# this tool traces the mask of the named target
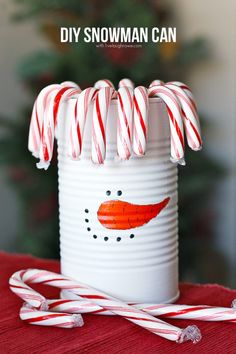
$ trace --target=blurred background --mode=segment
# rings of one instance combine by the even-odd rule
[[[59,0],[0,0],[0,90],[0,248],[7,251],[31,253],[43,257],[59,258],[58,239],[57,180],[56,158],[47,173],[36,169],[35,161],[27,150],[27,140],[29,121],[33,102],[39,90],[47,84],[71,80],[77,82],[82,88],[92,84],[100,78],[108,78],[117,85],[120,78],[129,77],[137,84],[148,84],[154,79],[185,81],[192,89],[198,105],[203,128],[204,149],[198,153],[187,151],[187,167],[179,167],[180,257],[181,280],[200,282],[216,282],[232,287],[236,287],[236,183],[235,96],[236,30],[235,18],[236,1],[228,0],[227,5],[220,2],[199,0],[120,0],[113,2],[106,0],[71,1]],[[177,26],[177,43],[145,44],[140,48],[119,49],[99,48],[92,44],[59,44],[59,26],[146,26]]]

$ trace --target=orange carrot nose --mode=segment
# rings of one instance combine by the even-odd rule
[[[118,200],[114,200],[103,202],[100,206],[97,213],[98,219],[101,224],[108,229],[125,230],[134,228],[139,227],[147,223],[152,219],[158,215],[161,211],[169,202],[170,198],[168,197],[159,203],[146,205],[138,205]]]

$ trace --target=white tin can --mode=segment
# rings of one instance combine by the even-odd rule
[[[170,137],[168,117],[163,103],[157,98],[150,99],[148,137],[146,154],[142,158],[133,156],[127,161],[119,161],[116,155],[116,136],[117,100],[112,100],[109,110],[106,132],[107,144],[106,162],[102,165],[96,165],[91,162],[91,141],[92,103],[89,109],[85,130],[81,160],[73,161],[67,156],[68,124],[74,106],[72,98],[67,104],[63,104],[59,114],[58,133],[59,212],[60,228],[61,273],[66,275],[128,302],[162,303],[175,301],[179,294],[178,287],[178,255],[177,168],[170,160]]]

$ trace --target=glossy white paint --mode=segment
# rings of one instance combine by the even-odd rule
[[[90,106],[85,132],[82,155],[80,161],[72,161],[67,156],[68,123],[73,109],[72,99],[68,104],[63,106],[59,114],[58,141],[59,204],[60,224],[61,265],[62,273],[126,301],[133,302],[173,302],[178,296],[178,243],[177,188],[177,167],[169,161],[170,153],[170,143],[168,119],[164,106],[158,98],[150,99],[150,107],[147,152],[143,158],[132,157],[129,161],[121,162],[116,158],[116,129],[117,103],[114,99],[110,107],[106,132],[107,136],[107,155],[104,165],[94,165],[91,161],[91,130],[92,108]],[[97,218],[97,210],[102,202],[117,199],[135,204],[152,204],[160,202],[167,197],[171,197],[170,201],[166,208],[161,211],[159,215],[143,226],[127,230],[110,230],[101,225]],[[118,196],[116,191],[122,191],[122,195]],[[112,192],[108,197],[107,191]]]

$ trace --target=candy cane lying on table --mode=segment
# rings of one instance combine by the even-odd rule
[[[171,162],[177,162],[182,165],[186,164],[185,163],[184,158],[184,134],[182,118],[181,112],[181,108],[178,100],[175,95],[171,90],[164,86],[158,85],[160,86],[154,86],[149,89],[149,97],[160,97],[164,102],[166,106],[168,113],[170,126],[171,142]]]
[[[119,157],[123,160],[127,160],[130,158],[132,151],[132,132],[133,110],[133,89],[127,86],[119,88],[117,97],[118,99],[118,106],[117,129],[117,152]]]
[[[9,281],[10,289],[17,295],[30,305],[42,312],[41,308],[45,309],[47,301],[43,296],[29,287],[26,283],[33,283],[49,285],[61,289],[68,290],[74,294],[86,299],[95,304],[142,327],[157,335],[176,342],[181,343],[187,340],[191,340],[195,343],[201,339],[201,335],[199,329],[195,326],[189,326],[185,329],[181,329],[156,318],[119,300],[109,296],[104,293],[89,287],[84,284],[74,281],[69,278],[52,272],[35,269],[29,269],[16,272],[11,277]],[[60,318],[57,317],[57,325]]]
[[[137,86],[134,91],[134,97],[133,130],[133,150],[136,155],[141,156],[145,155],[147,140],[148,118],[148,111],[149,107],[148,96],[148,90],[142,86]]]
[[[236,308],[229,308],[212,306],[202,305],[192,305],[170,304],[148,304],[142,303],[140,304],[131,304],[132,307],[139,309],[153,316],[164,318],[183,319],[187,319],[205,321],[214,321],[229,322],[236,323]],[[75,300],[60,299],[56,300],[47,300],[48,310],[58,312],[76,313],[81,314],[86,313],[104,315],[113,315],[113,313],[104,309],[103,308],[92,303],[88,300]]]
[[[33,307],[27,303],[24,303],[21,309],[20,310],[20,319],[28,323],[29,324],[45,326],[50,326],[62,328],[67,328],[82,327],[84,323],[83,320],[82,316],[79,314],[73,314],[63,313],[61,312],[56,314],[56,313],[40,310],[38,310]]]
[[[96,96],[95,101],[93,112],[92,131],[92,149],[91,147],[92,155],[92,161],[97,164],[103,164],[106,154],[106,126],[108,113],[111,100],[114,93],[114,89],[110,87],[103,87],[99,89],[99,90]]]
[[[70,125],[68,141],[68,145],[69,155],[72,159],[78,159],[81,153],[83,140],[83,135],[89,106],[94,99],[94,98],[98,90],[92,87],[89,87],[81,92],[78,97],[73,104],[74,105],[73,110],[74,111],[71,118]]]
[[[195,151],[196,151],[200,150],[202,146],[202,142],[201,135],[199,120],[195,106],[196,105],[193,105],[192,101],[184,90],[179,86],[169,83],[170,84],[165,84],[165,87],[169,88],[177,97],[180,103],[182,110],[183,121],[185,128],[185,132],[187,139],[189,147]]]

